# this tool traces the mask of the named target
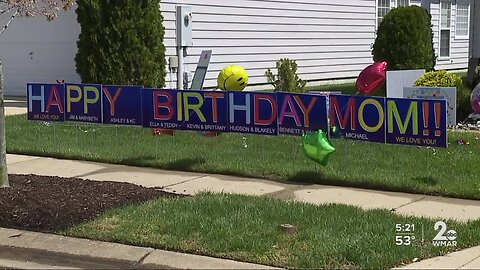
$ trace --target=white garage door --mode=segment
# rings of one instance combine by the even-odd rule
[[[3,65],[5,91],[5,95],[14,96],[26,96],[26,86],[27,82],[40,82],[53,83],[57,80],[64,80],[70,82],[81,82],[75,70],[74,58],[77,51],[77,43],[80,28],[76,20],[76,15],[73,10],[66,13],[64,12],[59,13],[59,17],[54,22],[48,22],[45,17],[27,18],[16,18],[5,32],[0,37],[0,55]],[[5,23],[4,20],[0,22],[2,28]]]

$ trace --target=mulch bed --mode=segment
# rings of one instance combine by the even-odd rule
[[[92,220],[107,210],[131,204],[137,204],[163,197],[177,197],[181,196],[151,188],[147,188],[129,183],[92,181],[74,178],[66,178],[32,175],[9,175],[10,188],[0,188],[0,227],[42,232],[58,232],[67,228]]]

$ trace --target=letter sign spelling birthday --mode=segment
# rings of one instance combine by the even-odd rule
[[[228,99],[229,131],[232,132],[249,133],[263,135],[278,135],[277,112],[277,103],[275,94],[269,93],[229,92]]]
[[[159,128],[181,130],[245,133],[274,136],[281,134],[300,136],[306,132],[324,130],[329,136],[383,143],[439,147],[447,147],[447,105],[445,100],[401,99],[340,95],[330,95],[327,109],[327,97],[323,95],[234,91],[184,91],[144,88],[140,86],[127,86],[84,84],[40,84],[28,83],[27,87],[28,105],[28,119],[39,121],[67,121],[142,126],[148,128]]]

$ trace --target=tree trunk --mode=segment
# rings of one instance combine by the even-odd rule
[[[0,59],[0,187],[9,187],[9,183],[8,179],[6,159],[6,143],[5,122],[5,108],[4,104],[3,81],[3,77],[2,64]]]

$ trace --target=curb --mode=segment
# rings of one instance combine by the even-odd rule
[[[91,269],[207,269],[282,269],[257,264],[247,263],[196,255],[126,245],[68,237],[57,235],[10,229],[0,228],[0,259],[10,259],[24,261],[31,261],[47,265],[54,264],[63,267],[71,267]]]

